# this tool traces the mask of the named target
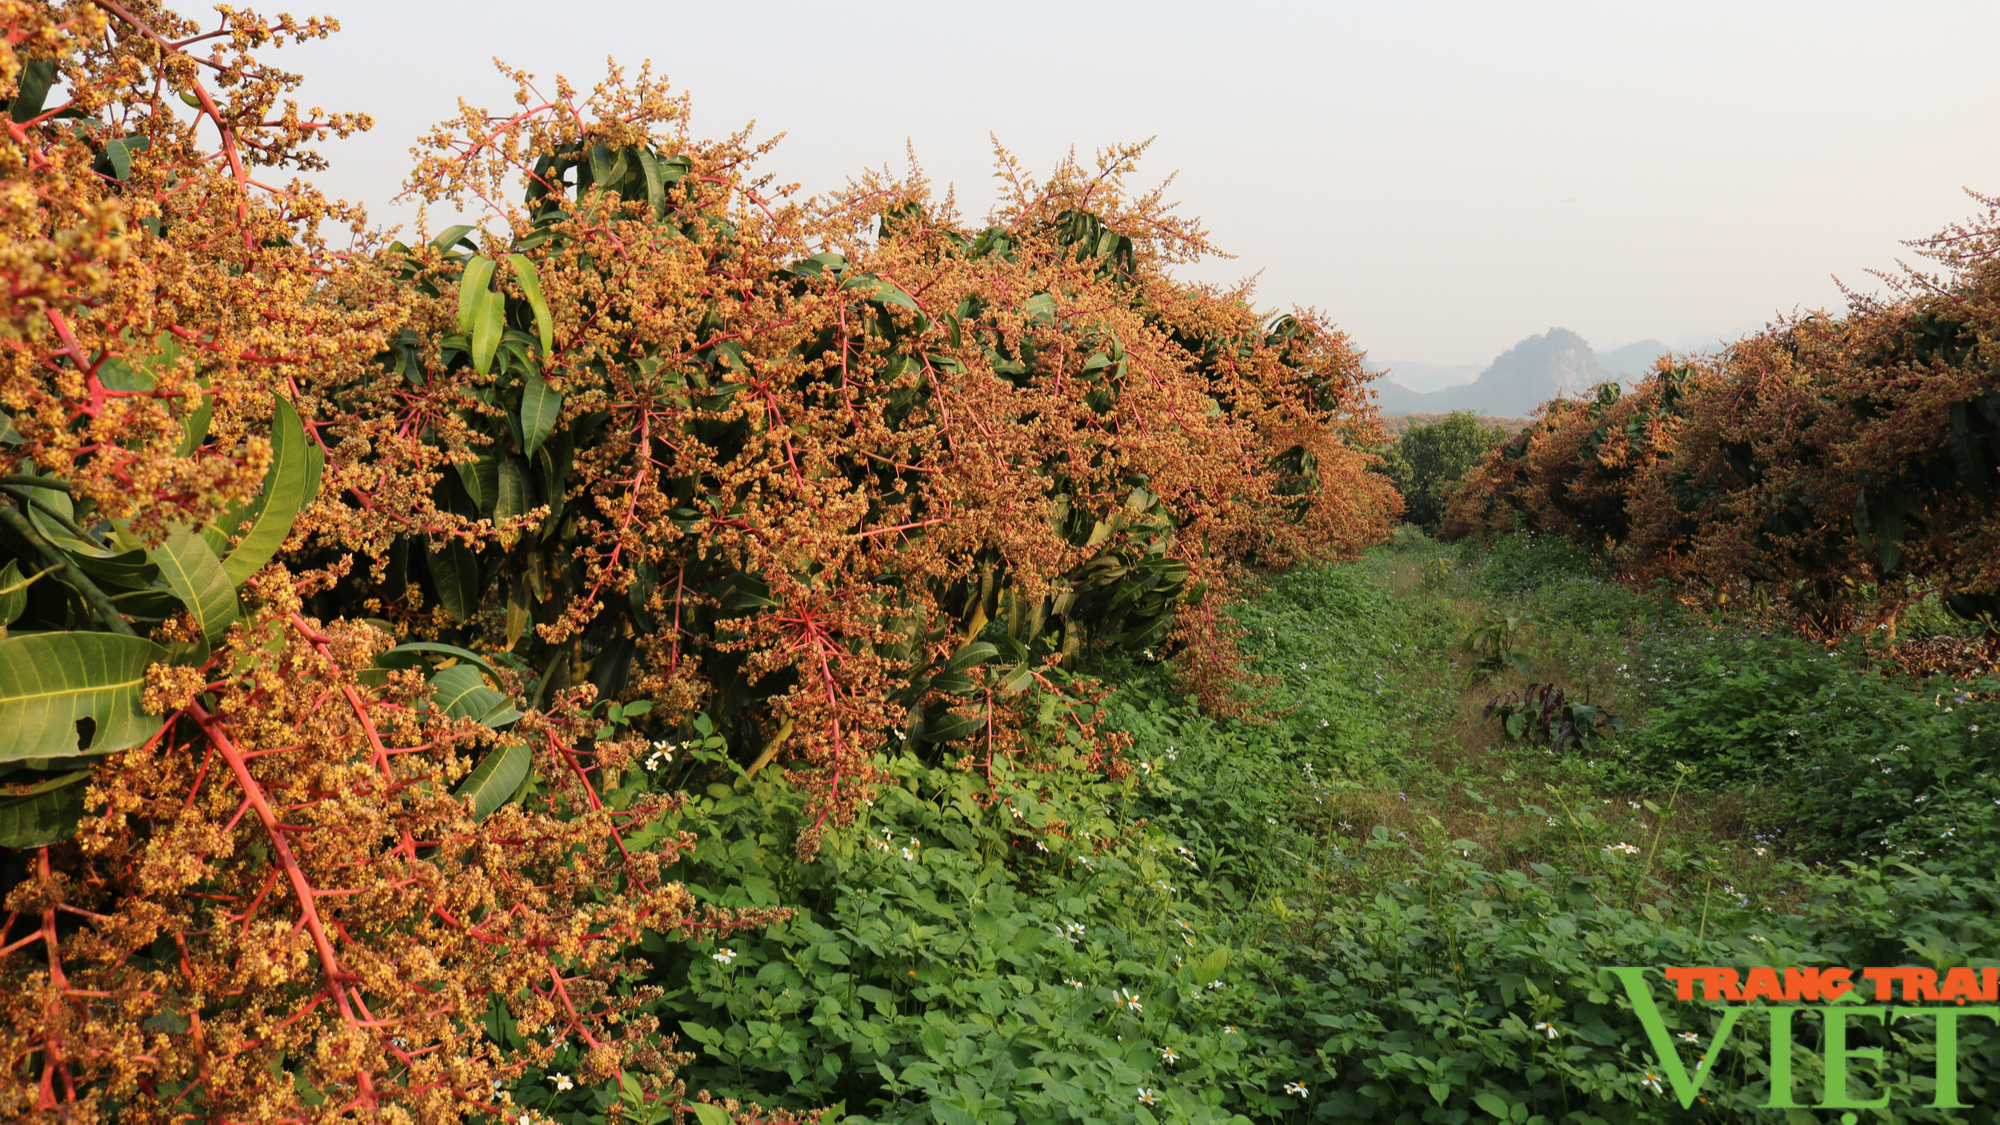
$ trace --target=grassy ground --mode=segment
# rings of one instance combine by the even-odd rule
[[[703,841],[674,876],[717,905],[794,904],[794,920],[689,958],[668,944],[656,950],[657,1017],[698,1055],[682,1074],[719,1095],[801,1108],[835,1105],[859,1123],[1164,1122],[1607,1122],[1797,1120],[1773,1109],[1764,1015],[1742,1019],[1733,1044],[1719,1041],[1717,1004],[1667,1004],[1680,1064],[1720,1051],[1698,1099],[1683,1108],[1608,966],[1988,965],[2000,948],[2000,720],[1987,685],[1918,684],[1735,621],[1702,621],[1606,581],[1571,547],[1523,538],[1448,547],[1407,531],[1352,565],[1295,570],[1236,607],[1266,719],[1215,723],[1187,706],[1163,666],[1114,658],[1086,671],[1116,686],[1106,703],[1140,768],[1116,784],[1057,772],[1009,776],[1006,802],[985,801],[985,779],[939,763],[884,759],[897,780],[809,866],[789,854],[803,801],[770,774],[712,787],[674,822]],[[1889,1095],[1897,1120],[1989,1121],[1992,1113],[1927,1108],[1935,1089],[1935,1050],[1920,1036],[1864,1026],[1848,1042],[1886,1052],[1850,1084],[1855,1097]],[[1510,737],[1483,713],[1491,700],[1551,682],[1626,724],[1584,749]],[[2000,1032],[1961,1022],[1960,1096],[2000,1102]],[[1824,1076],[1816,1016],[1795,1025],[1792,1076],[1806,1105]],[[1511,663],[1462,642],[1512,616]]]

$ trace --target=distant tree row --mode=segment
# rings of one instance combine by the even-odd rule
[[[1886,296],[1851,295],[1845,316],[1811,314],[1781,321],[1708,357],[1665,357],[1631,394],[1604,383],[1591,398],[1545,402],[1527,430],[1488,455],[1448,503],[1442,530],[1446,536],[1490,535],[1514,524],[1573,536],[1600,550],[1622,576],[1635,581],[1672,580],[1688,593],[1718,603],[1749,598],[1791,613],[1810,630],[1889,621],[1911,601],[1936,593],[1959,616],[1991,624],[2000,613],[2000,200],[1972,193],[1984,211],[1912,246],[1934,266],[1886,276]]]

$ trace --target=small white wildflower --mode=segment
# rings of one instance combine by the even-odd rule
[[[1284,1092],[1289,1095],[1302,1097],[1307,1095],[1308,1089],[1306,1085],[1301,1082],[1294,1081],[1286,1084],[1284,1088]]]
[[[1650,1088],[1655,1094],[1663,1092],[1660,1078],[1655,1072],[1647,1071],[1642,1078],[1640,1084],[1645,1087]]]
[[[567,1091],[574,1088],[574,1082],[566,1075],[558,1072],[548,1075],[558,1091]]]
[[[1559,1033],[1558,1029],[1550,1023],[1544,1021],[1535,1024],[1535,1030],[1544,1032],[1547,1038],[1552,1040],[1558,1037]]]
[[[1682,1032],[1678,1034],[1678,1038],[1685,1042],[1694,1043],[1699,1041],[1699,1037],[1695,1034],[1691,1032]]]
[[[713,959],[724,965],[731,964],[737,955],[733,949],[725,948],[711,955]]]
[[[1164,1062],[1171,1065],[1179,1061],[1180,1056],[1170,1047],[1163,1047],[1159,1049],[1159,1054]]]
[[[1154,1091],[1148,1088],[1141,1087],[1136,1089],[1138,1100],[1143,1104],[1149,1106],[1154,1105],[1158,1103],[1158,1098]]]
[[[905,847],[901,851],[904,859],[909,860],[914,860],[914,853],[911,848]]]
[[[1081,981],[1071,978],[1066,978],[1063,982],[1064,985],[1080,990],[1083,986]]]

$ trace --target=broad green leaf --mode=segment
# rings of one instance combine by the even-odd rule
[[[0,761],[72,757],[80,753],[78,722],[89,718],[95,724],[87,749],[91,754],[123,750],[144,741],[160,728],[162,720],[140,709],[146,666],[168,659],[168,650],[140,637],[90,632],[46,632],[15,635],[0,641]]]
[[[496,520],[520,516],[528,511],[527,477],[523,468],[512,457],[503,454],[497,458],[496,491],[493,516]]]
[[[993,644],[981,641],[968,644],[957,651],[947,662],[944,667],[947,672],[960,672],[990,660],[998,656],[998,650]]]
[[[500,683],[499,674],[495,667],[483,657],[467,649],[440,642],[418,641],[399,645],[379,655],[376,659],[376,666],[388,668],[410,668],[419,666],[427,656],[451,657],[475,665]]]
[[[453,718],[483,718],[507,703],[506,697],[485,684],[480,668],[470,664],[458,664],[438,671],[430,680],[433,691],[432,706]]]
[[[489,288],[489,284],[496,265],[493,259],[478,255],[467,262],[459,282],[459,305],[457,321],[457,331],[470,337],[474,332],[478,314]]]
[[[471,248],[476,249],[466,236],[476,228],[471,224],[458,224],[449,227],[432,240],[431,245],[442,252],[448,252],[462,243]]]
[[[983,719],[948,711],[930,722],[924,736],[928,741],[942,743],[965,737],[983,729],[984,723]]]
[[[532,458],[554,428],[562,408],[563,396],[549,387],[539,374],[531,370],[524,377],[520,419],[524,453]]]
[[[508,257],[514,268],[517,282],[521,287],[534,312],[545,361],[553,355],[554,341],[554,326],[551,312],[542,292],[536,267],[526,255],[516,253]]]
[[[167,585],[194,615],[206,640],[212,645],[218,642],[238,617],[235,583],[208,544],[198,533],[186,527],[175,527],[163,544],[147,553]]]
[[[17,560],[9,560],[5,567],[0,569],[0,630],[11,624],[25,611],[27,599],[27,588],[41,575],[25,576],[21,573]]]
[[[188,457],[205,442],[213,412],[213,397],[205,394],[200,396],[200,406],[183,421],[183,439],[176,451],[176,456]]]
[[[113,585],[131,589],[142,589],[151,586],[159,577],[158,567],[152,562],[148,553],[143,550],[133,550],[123,554],[105,557],[73,552],[72,557],[81,568],[102,585]]]
[[[855,274],[842,283],[841,289],[861,291],[866,298],[885,305],[894,305],[908,309],[914,312],[919,311],[915,301],[901,288],[888,280],[869,274]]]
[[[10,103],[10,116],[15,123],[29,122],[41,114],[49,89],[53,86],[56,76],[56,60],[48,58],[28,60],[20,66],[16,95]]]
[[[478,608],[480,589],[478,560],[472,551],[457,539],[448,539],[441,548],[432,545],[426,552],[430,572],[442,606],[454,620],[467,621]]]
[[[476,372],[483,375],[490,373],[494,357],[504,334],[504,294],[488,290],[476,296],[474,319],[472,326],[472,355]]]
[[[641,146],[638,150],[638,157],[646,180],[650,213],[655,219],[662,218],[665,212],[664,185],[657,159],[648,148]]]
[[[314,497],[309,489],[317,484],[312,462],[316,444],[306,432],[296,408],[282,398],[276,398],[273,425],[273,461],[265,481],[263,495],[256,506],[254,524],[223,564],[232,587],[241,584],[273,558],[289,534],[299,512]]]
[[[692,1103],[689,1107],[693,1112],[700,1125],[731,1125],[728,1113],[719,1106],[705,1103]]]
[[[483,515],[491,517],[498,501],[499,450],[491,446],[479,447],[477,461],[456,464],[454,467],[467,493]]]
[[[18,792],[0,786],[0,847],[19,849],[42,847],[66,838],[74,833],[84,810],[84,798],[92,769],[82,769],[68,772],[39,782]]]

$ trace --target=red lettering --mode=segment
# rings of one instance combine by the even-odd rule
[[[1708,967],[1703,969],[1704,999],[1710,1000],[1721,999],[1732,1001],[1742,1000],[1737,969],[1726,967]]]
[[[1962,966],[1950,969],[1946,974],[1937,998],[1943,1001],[1954,1001],[1962,1006],[1970,1000],[1982,999],[1976,978],[1971,968]]]
[[[1761,999],[1781,1000],[1787,998],[1775,969],[1769,966],[1757,966],[1750,969],[1742,995],[1743,1000],[1750,1001]]]

